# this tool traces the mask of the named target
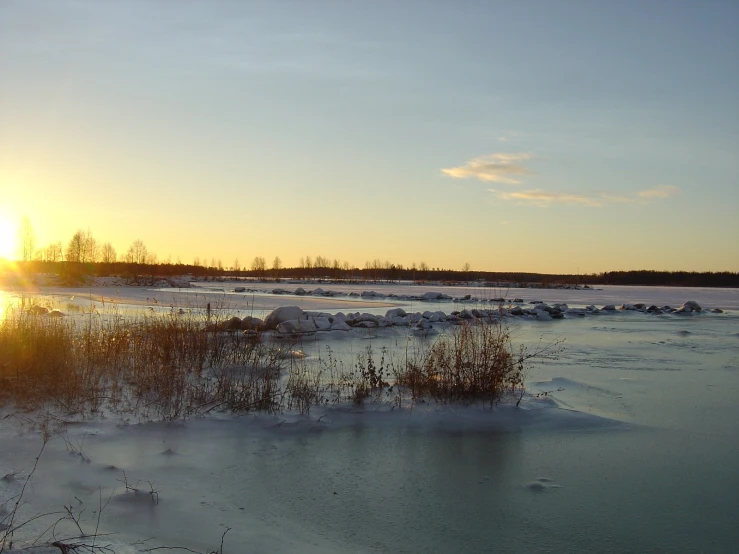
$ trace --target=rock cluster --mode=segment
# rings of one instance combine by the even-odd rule
[[[702,311],[702,307],[693,301],[688,301],[678,308],[650,306],[643,304],[624,304],[618,307],[612,304],[605,305],[600,308],[591,305],[580,308],[572,308],[563,303],[550,305],[540,301],[534,301],[529,307],[518,304],[510,304],[492,309],[476,308],[453,311],[448,314],[442,311],[430,311],[409,313],[401,308],[390,309],[383,315],[356,312],[331,314],[323,312],[305,311],[297,306],[285,306],[276,309],[267,316],[264,321],[253,317],[238,318],[234,317],[217,325],[210,326],[209,330],[228,331],[243,330],[249,332],[257,330],[266,330],[289,335],[311,333],[322,331],[346,331],[353,328],[368,329],[401,326],[420,331],[428,331],[436,323],[457,324],[462,323],[493,322],[506,317],[524,317],[541,321],[590,316],[603,312],[632,311],[654,314],[687,314]],[[710,310],[714,313],[722,313],[721,309]]]

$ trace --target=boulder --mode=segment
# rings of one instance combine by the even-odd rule
[[[676,310],[676,312],[681,313],[685,313],[698,312],[703,311],[701,307],[697,302],[693,301],[686,301],[681,307]]]
[[[247,316],[242,319],[241,324],[241,330],[248,330],[259,329],[263,323],[261,319],[255,317]]]
[[[423,318],[415,325],[416,329],[425,330],[432,328],[432,324],[430,323],[428,319]]]
[[[439,311],[432,313],[430,317],[428,318],[430,322],[442,322],[446,320],[446,316],[443,312]]]
[[[714,308],[709,311],[712,313],[725,313],[719,308]]]
[[[358,328],[377,328],[379,324],[375,321],[366,320],[362,320],[360,321],[355,321],[352,325],[353,327]]]
[[[295,290],[294,294],[297,295],[301,296],[306,294],[306,290],[301,287],[300,287]]]
[[[294,334],[313,333],[318,330],[312,320],[297,319],[292,320],[281,321],[277,326],[278,333],[283,334]]]
[[[328,317],[316,317],[312,319],[316,329],[320,331],[331,330],[332,324]]]
[[[343,320],[339,319],[335,319],[331,325],[330,329],[332,330],[347,331],[351,329],[351,327]]]
[[[397,308],[389,310],[388,310],[385,315],[386,318],[391,319],[397,316],[402,317],[404,317],[408,314],[401,308]]]
[[[225,321],[220,324],[220,330],[226,331],[230,331],[241,330],[242,321],[239,317],[235,316]]]
[[[265,328],[269,330],[273,330],[277,328],[280,323],[290,320],[298,320],[303,318],[303,310],[296,306],[285,306],[276,309],[265,318],[264,323]]]
[[[601,309],[603,311],[615,311],[616,309],[615,305],[613,304],[606,304],[608,305],[604,305]]]
[[[524,315],[524,313],[523,309],[519,306],[513,306],[509,311],[510,314],[516,316],[520,316]]]

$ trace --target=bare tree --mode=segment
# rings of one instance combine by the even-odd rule
[[[279,256],[276,256],[273,261],[272,269],[274,270],[275,275],[275,279],[279,279],[279,272],[282,268],[282,262]]]
[[[251,270],[257,274],[261,277],[263,277],[266,270],[266,261],[264,257],[256,256],[252,261],[251,266]]]
[[[42,260],[50,262],[58,262],[63,260],[63,248],[60,240],[56,242],[48,245],[48,246],[42,249]]]
[[[117,260],[117,255],[116,251],[110,242],[106,242],[101,246],[100,251],[100,261],[104,263],[115,263]]]
[[[124,258],[127,263],[142,264],[151,263],[148,249],[140,239],[136,239],[129,248]]]
[[[85,239],[83,231],[78,230],[69,241],[66,252],[66,260],[73,263],[79,263],[83,261],[85,249]]]
[[[83,235],[83,252],[81,257],[81,261],[88,263],[93,263],[98,261],[98,249],[97,242],[94,238],[89,228]]]
[[[35,235],[29,219],[24,216],[21,220],[19,234],[21,245],[21,257],[22,261],[32,261],[35,249]]]

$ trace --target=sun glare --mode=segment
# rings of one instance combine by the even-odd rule
[[[0,259],[10,260],[14,258],[16,247],[16,233],[14,227],[7,219],[0,215]]]

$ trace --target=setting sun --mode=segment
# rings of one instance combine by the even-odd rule
[[[0,215],[0,259],[7,259],[9,260],[14,258],[16,247],[16,231],[13,225],[8,220],[8,219]]]

